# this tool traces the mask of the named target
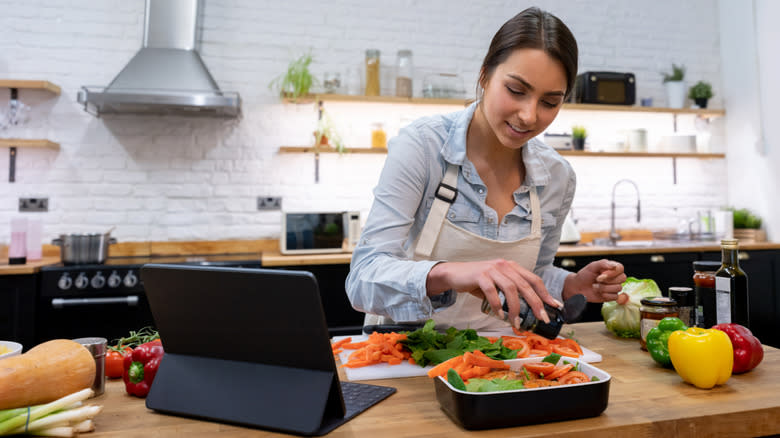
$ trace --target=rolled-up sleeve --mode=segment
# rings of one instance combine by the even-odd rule
[[[437,306],[444,305],[441,299],[431,301],[427,295],[426,281],[429,271],[439,261],[415,261],[410,258],[411,232],[429,181],[430,162],[434,157],[428,156],[430,149],[423,147],[422,142],[426,140],[412,128],[406,128],[388,143],[388,155],[377,186],[374,190],[374,201],[358,244],[353,253],[349,274],[346,281],[346,289],[349,300],[356,310],[388,317],[395,321],[417,321],[429,318]]]

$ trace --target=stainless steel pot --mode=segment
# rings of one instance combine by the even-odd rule
[[[108,254],[108,248],[110,244],[117,243],[117,239],[110,237],[110,233],[74,234],[61,234],[59,238],[53,239],[52,244],[60,246],[61,250],[61,259],[63,263],[67,265],[80,264],[100,264],[105,262]]]

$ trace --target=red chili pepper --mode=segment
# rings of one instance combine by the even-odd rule
[[[146,397],[150,389],[164,353],[162,342],[158,339],[153,341],[142,344],[135,348],[132,353],[125,356],[123,379],[125,383],[127,393],[133,395],[140,397]]]
[[[734,359],[732,372],[735,374],[742,373],[752,370],[762,361],[764,354],[763,348],[759,340],[752,333],[749,329],[741,325],[734,323],[724,323],[711,327],[725,332],[732,342]]]

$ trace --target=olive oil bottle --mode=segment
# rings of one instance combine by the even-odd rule
[[[749,312],[748,279],[746,274],[740,269],[738,257],[738,240],[734,239],[721,239],[722,261],[721,267],[716,271],[715,276],[716,318],[717,323],[736,323],[749,328]]]

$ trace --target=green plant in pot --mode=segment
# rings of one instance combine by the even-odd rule
[[[684,65],[677,65],[673,63],[671,72],[662,73],[663,77],[663,82],[665,85],[667,93],[667,103],[670,108],[683,108],[685,104],[686,91],[685,82],[685,72],[686,70]]]
[[[572,127],[572,141],[574,150],[584,150],[584,146],[587,135],[587,131],[585,127],[581,125],[576,125]]]
[[[705,81],[698,81],[694,86],[690,87],[688,97],[693,100],[699,108],[707,108],[708,99],[713,96],[712,88],[711,84]]]
[[[336,129],[334,122],[326,111],[322,110],[321,116],[318,122],[316,130],[314,132],[314,149],[318,151],[320,146],[332,146],[340,153],[344,152],[345,148],[342,140]]]
[[[316,84],[317,80],[308,69],[313,59],[312,53],[308,52],[295,59],[290,62],[286,71],[271,81],[268,88],[277,91],[281,98],[288,98],[295,101],[309,94],[312,86]]]

